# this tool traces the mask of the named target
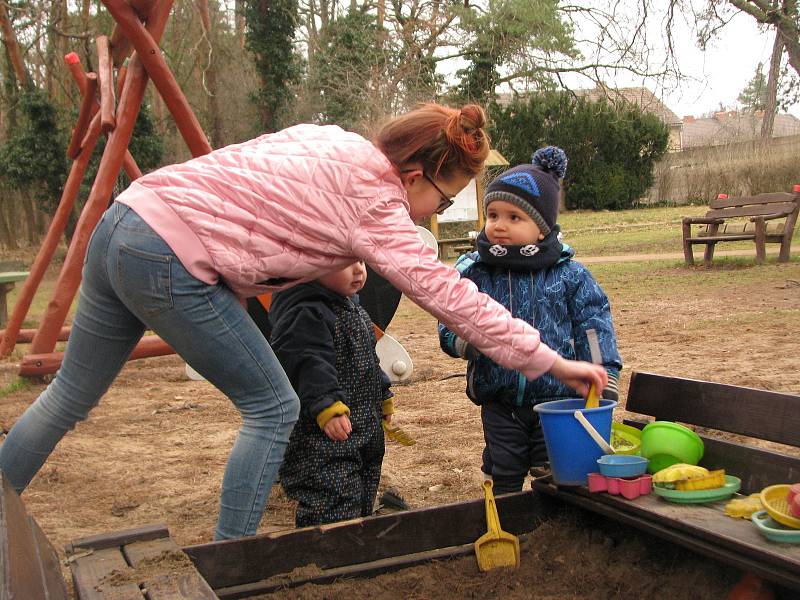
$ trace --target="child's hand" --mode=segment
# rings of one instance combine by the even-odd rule
[[[384,421],[385,421],[387,425],[390,425],[391,423],[392,418],[392,414],[384,414],[382,417]]]
[[[323,429],[328,438],[334,441],[343,441],[347,439],[352,431],[352,426],[348,416],[346,415],[339,415],[330,419],[325,425]]]

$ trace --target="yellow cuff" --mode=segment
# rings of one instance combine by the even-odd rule
[[[382,416],[390,415],[394,414],[394,405],[393,398],[388,398],[382,402]]]
[[[321,429],[324,429],[325,425],[334,417],[342,415],[350,416],[350,410],[342,401],[336,401],[317,415],[316,422]]]

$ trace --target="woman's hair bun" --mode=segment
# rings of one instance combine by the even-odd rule
[[[568,158],[564,150],[555,146],[549,146],[539,149],[534,152],[532,156],[532,163],[545,171],[553,173],[559,179],[563,178],[566,172]]]
[[[481,106],[474,104],[468,104],[460,109],[461,125],[467,131],[483,128],[486,124],[486,114]]]

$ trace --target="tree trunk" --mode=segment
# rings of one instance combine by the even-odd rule
[[[784,44],[780,31],[776,31],[775,39],[771,58],[767,86],[767,98],[762,123],[761,134],[762,140],[766,142],[772,138],[774,122],[777,104],[777,91],[780,67]]]
[[[206,104],[211,129],[210,134],[212,147],[221,147],[223,143],[223,130],[222,121],[219,109],[217,83],[217,63],[214,40],[211,25],[208,0],[198,0],[198,4],[204,36],[208,47],[208,62],[205,70],[201,72],[201,81],[206,97]]]
[[[8,204],[10,201],[6,195],[6,200],[0,207],[0,236],[8,249],[18,249],[19,247],[15,234],[9,224],[9,220],[7,214]]]
[[[5,2],[0,2],[0,29],[2,30],[3,40],[17,80],[22,87],[26,88],[33,84],[25,66],[15,34],[10,21]]]
[[[239,49],[245,49],[245,31],[244,0],[235,0],[235,36],[239,43]]]
[[[26,225],[27,241],[30,246],[34,246],[38,240],[36,216],[35,215],[36,207],[35,209],[34,201],[31,195],[26,195],[26,197],[20,197],[19,200],[22,206],[25,218]]]

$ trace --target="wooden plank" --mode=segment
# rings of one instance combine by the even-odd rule
[[[41,599],[66,597],[58,594],[64,591],[63,582],[57,562],[54,573],[48,570],[52,564],[49,559],[42,564],[42,554],[47,555],[48,549],[52,550],[47,541],[44,548],[39,547],[42,538],[31,525],[32,521],[27,514],[24,505],[5,477],[0,474],[0,549],[0,598]]]
[[[754,526],[747,521],[726,517],[721,511],[725,503],[721,502],[713,505],[679,505],[666,502],[653,495],[643,496],[631,501],[607,494],[591,494],[584,487],[560,488],[540,479],[534,481],[533,486],[535,490],[640,529],[704,555],[754,574],[794,590],[800,590],[800,546],[784,544],[775,544],[763,539]]]
[[[665,376],[644,372],[633,372],[625,410],[652,416],[659,420],[678,421],[800,447],[800,396],[789,394],[690,379]]]
[[[793,202],[794,195],[787,192],[778,192],[774,193],[767,193],[754,196],[748,196],[728,198],[715,198],[709,202],[709,207],[715,209],[736,206],[754,204],[771,204],[785,202]]]
[[[68,555],[84,550],[91,549],[97,550],[102,549],[122,546],[137,541],[146,541],[161,538],[169,538],[169,532],[167,526],[163,524],[151,524],[140,527],[78,538],[65,545],[65,550]]]
[[[797,205],[793,202],[785,202],[783,203],[767,204],[740,206],[733,208],[724,208],[711,210],[706,213],[706,218],[731,218],[755,216],[762,216],[776,214],[783,214],[788,215],[797,210]]]
[[[693,244],[717,242],[755,240],[755,233],[751,234],[732,234],[714,235],[702,235],[695,237],[686,238],[686,241]]]
[[[55,550],[33,517],[28,517],[29,523],[35,540],[42,581],[44,585],[45,595],[43,600],[67,600],[68,594],[66,584],[61,573],[61,567],[59,558]]]
[[[727,473],[739,477],[742,481],[741,492],[745,494],[755,493],[770,485],[800,481],[800,459],[778,452],[742,443],[730,442],[705,435],[700,435],[705,447],[704,455],[700,464],[710,469],[725,469]],[[642,428],[648,422],[630,419],[626,419],[623,423]]]
[[[278,590],[297,587],[307,584],[326,584],[343,578],[354,577],[367,577],[397,570],[436,560],[444,560],[474,554],[474,543],[378,560],[360,564],[326,570],[314,575],[304,577],[300,576],[295,578],[285,577],[277,577],[267,580],[214,590],[221,600],[231,600],[250,597],[259,594],[267,594]]]
[[[29,272],[26,271],[22,272],[4,272],[0,273],[0,283],[13,283],[25,280],[29,274]]]
[[[321,526],[263,534],[242,539],[183,547],[201,574],[214,589],[255,582],[311,564],[325,570],[398,556],[472,543],[486,531],[484,500],[480,499]],[[528,533],[552,510],[552,505],[544,503],[540,495],[527,491],[497,497],[497,506],[503,529],[514,534]]]
[[[216,600],[217,596],[196,569],[191,561],[171,537],[146,541],[140,541],[125,545],[123,549],[123,554],[132,567],[139,572],[139,583],[147,595],[148,600]]]
[[[125,577],[130,573],[130,569],[119,548],[107,548],[99,550],[87,550],[83,556],[79,554],[71,560],[70,564],[76,595],[79,600],[146,600],[137,583],[128,582]]]

